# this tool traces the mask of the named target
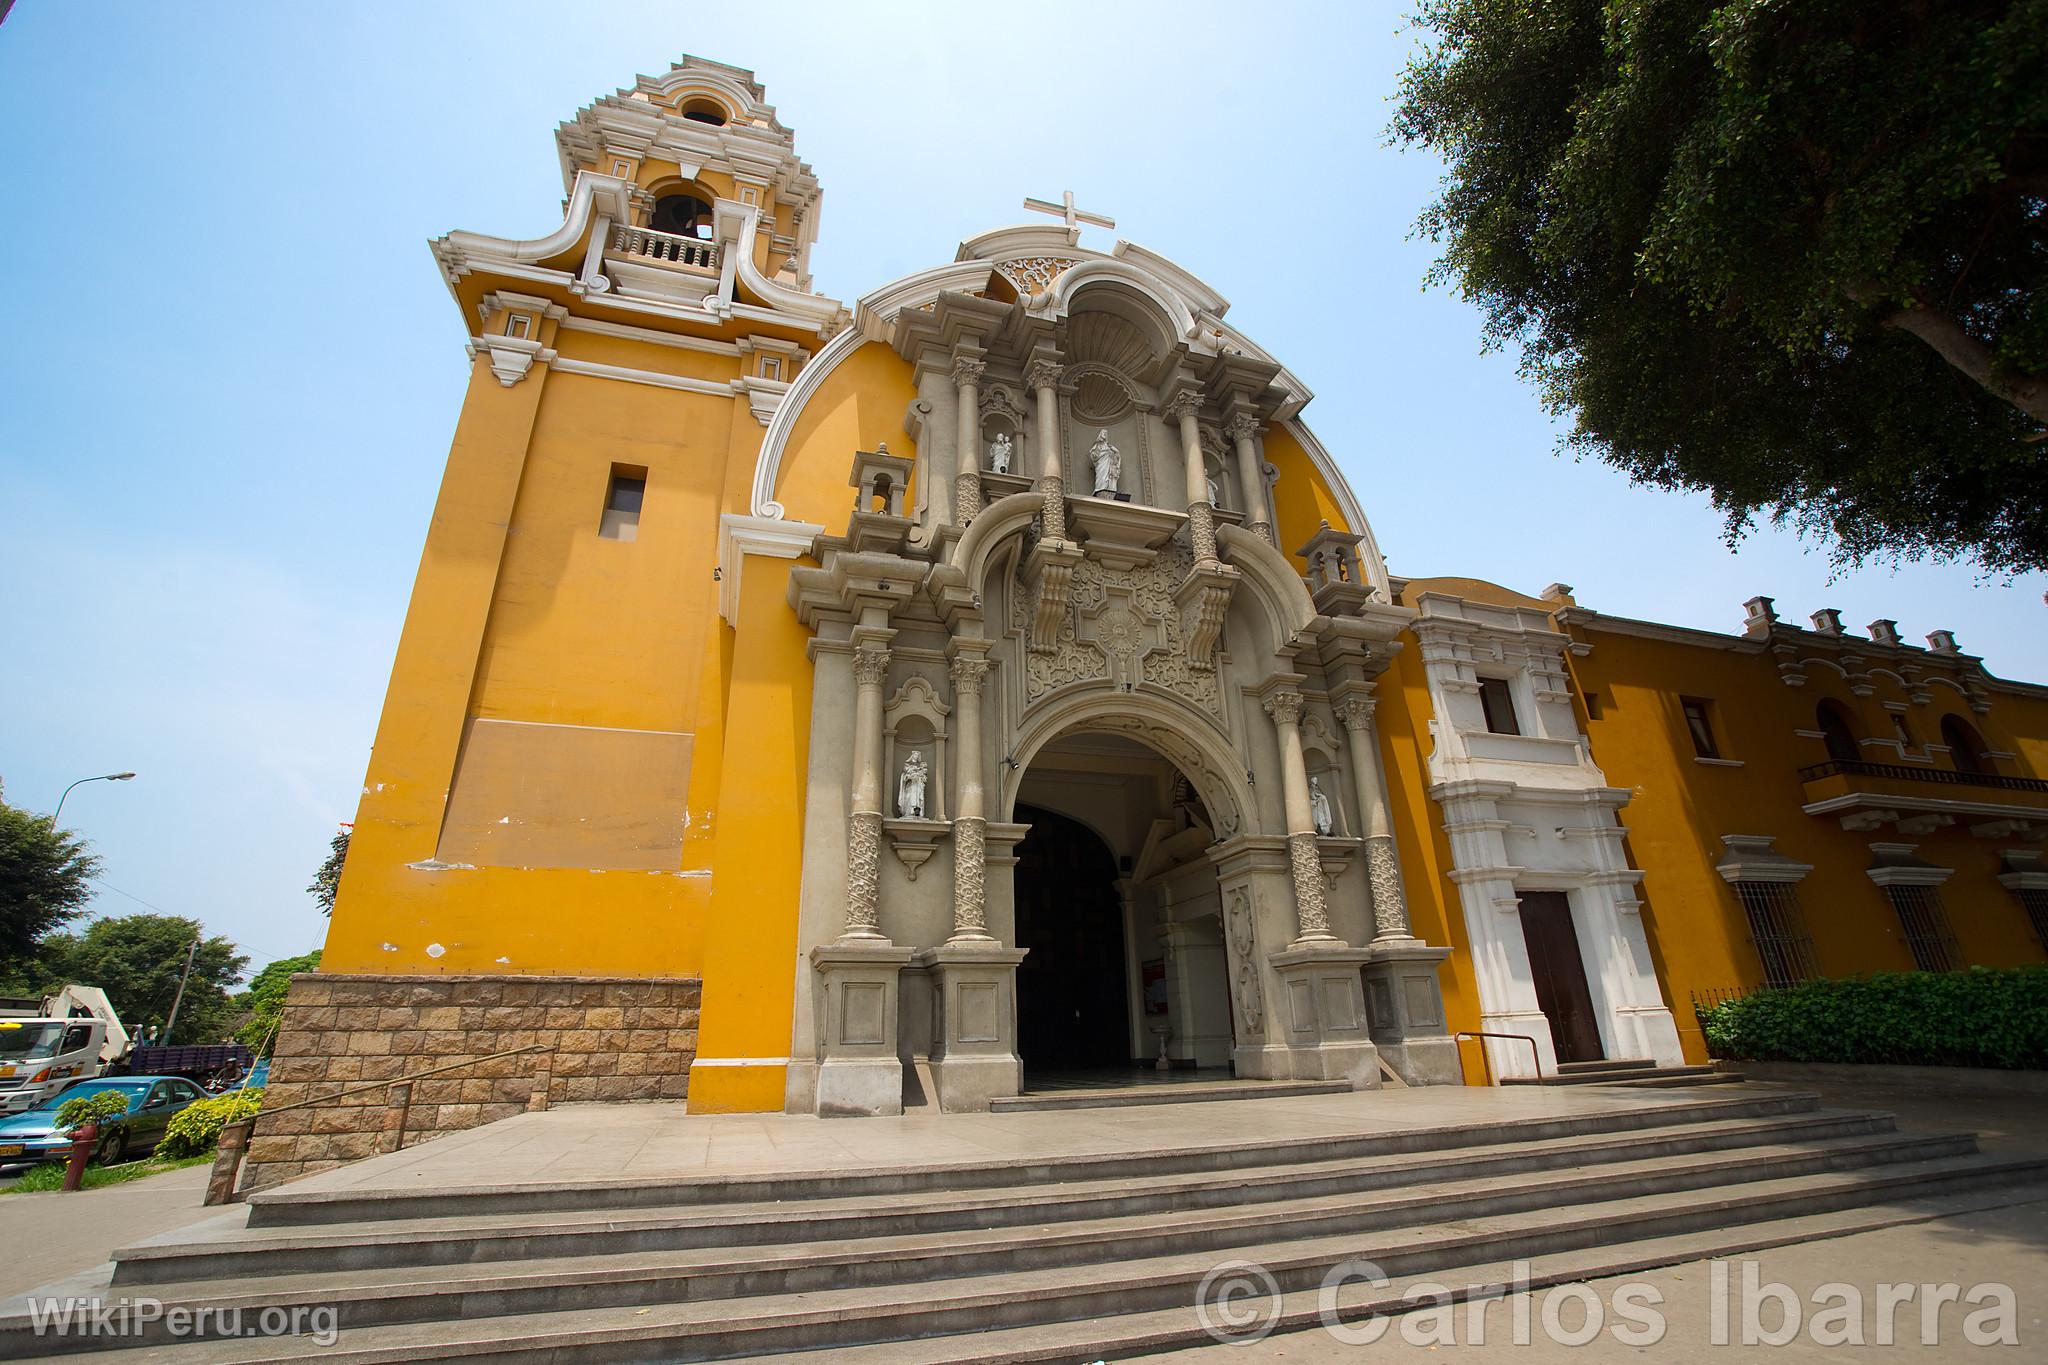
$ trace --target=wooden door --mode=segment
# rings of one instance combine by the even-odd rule
[[[1557,1059],[1561,1062],[1595,1061],[1604,1057],[1591,994],[1567,896],[1557,891],[1519,891],[1519,912],[1539,1006],[1550,1025]]]

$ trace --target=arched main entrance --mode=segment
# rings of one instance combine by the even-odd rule
[[[1031,830],[1017,846],[1013,882],[1016,947],[1028,950],[1016,977],[1018,1049],[1026,1089],[1230,1076],[1232,1046],[1230,977],[1217,872],[1207,853],[1218,837],[1206,805],[1174,763],[1123,733],[1082,731],[1065,733],[1036,752],[1019,785],[1014,819]],[[1156,1066],[1163,1043],[1168,1067]]]

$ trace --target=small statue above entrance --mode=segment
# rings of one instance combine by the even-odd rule
[[[1093,473],[1093,491],[1097,496],[1108,495],[1113,496],[1121,487],[1121,453],[1117,446],[1111,442],[1106,429],[1099,429],[1097,437],[1089,452]]]
[[[999,432],[988,447],[988,466],[990,471],[997,474],[1009,474],[1012,457],[1012,444],[1010,436],[1007,432]]]
[[[907,819],[923,819],[927,817],[926,800],[928,765],[921,752],[913,749],[905,760],[900,771],[897,796],[898,816]]]
[[[1312,821],[1316,834],[1320,836],[1328,836],[1333,833],[1334,825],[1333,809],[1327,796],[1321,789],[1319,776],[1311,776],[1309,781]]]

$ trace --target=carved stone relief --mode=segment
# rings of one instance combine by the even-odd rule
[[[1193,564],[1192,553],[1176,540],[1162,549],[1152,563],[1130,571],[1111,571],[1094,559],[1082,559],[1075,567],[1064,612],[1051,651],[1026,654],[1025,683],[1027,705],[1068,684],[1103,679],[1125,687],[1146,683],[1177,693],[1216,715],[1222,710],[1215,671],[1192,666],[1175,592]],[[1032,629],[1028,601],[1013,622],[1019,631]]]
[[[1246,1038],[1263,1033],[1263,1004],[1255,952],[1255,935],[1248,898],[1242,888],[1230,891],[1226,917],[1226,942],[1234,991],[1233,1001],[1236,1017]]]

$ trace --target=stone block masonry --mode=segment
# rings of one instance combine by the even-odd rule
[[[535,1044],[553,1049],[549,1102],[685,1100],[696,1045],[702,982],[694,978],[427,976],[308,973],[293,978],[274,1055],[265,1107],[275,1109],[317,1096]],[[335,1102],[259,1117],[249,1146],[244,1189],[273,1185],[378,1153],[387,1095],[381,1087]],[[479,1063],[415,1083],[404,1130],[407,1145],[523,1112],[534,1092],[539,1053]]]

